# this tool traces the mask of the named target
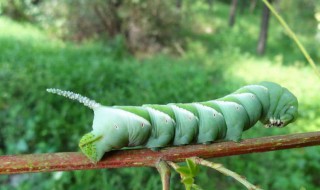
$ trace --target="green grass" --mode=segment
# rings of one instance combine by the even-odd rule
[[[0,33],[0,154],[12,154],[78,151],[77,145],[81,135],[91,130],[92,112],[85,107],[58,96],[46,93],[45,88],[54,87],[75,91],[106,105],[140,105],[146,103],[188,102],[214,99],[229,93],[243,85],[266,80],[277,82],[285,86],[296,94],[300,104],[299,120],[283,129],[266,129],[258,125],[245,133],[244,138],[312,131],[320,130],[320,111],[319,80],[297,48],[274,19],[272,18],[267,55],[260,57],[255,55],[255,49],[259,28],[259,17],[256,13],[239,15],[234,29],[227,28],[228,7],[215,2],[212,12],[206,5],[195,3],[188,19],[193,22],[197,21],[192,28],[186,28],[187,42],[184,56],[174,57],[166,55],[157,55],[144,59],[133,58],[124,51],[121,42],[106,46],[97,42],[89,42],[82,44],[67,43],[50,37],[43,31],[28,24],[16,23],[6,18],[0,18]],[[223,163],[226,167],[247,177],[249,181],[266,189],[316,189],[320,185],[318,181],[318,172],[320,168],[320,147],[313,147],[214,159],[217,162]],[[160,180],[155,168],[124,168],[120,169],[29,174],[14,176],[0,176],[0,189],[99,189],[103,187],[109,189],[160,189]],[[197,178],[197,183],[205,189],[244,189],[241,185],[229,178],[213,171],[203,169]],[[317,63],[320,55],[315,49],[319,48],[319,43],[314,43],[312,33],[298,33]],[[173,175],[172,189],[183,189],[178,175]],[[16,187],[12,186],[14,178],[21,180]]]

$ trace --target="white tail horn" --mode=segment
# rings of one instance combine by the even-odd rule
[[[74,100],[76,100],[81,103],[93,110],[101,106],[101,105],[93,100],[90,99],[86,97],[76,93],[70,91],[66,91],[58,89],[53,88],[49,88],[48,90],[47,88],[47,92],[54,93],[52,94],[57,94],[68,98]]]

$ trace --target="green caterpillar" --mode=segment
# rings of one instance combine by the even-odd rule
[[[175,103],[164,105],[151,104],[139,106],[104,106],[78,94],[68,91],[64,91],[57,89],[47,89],[47,91],[79,101],[94,111],[93,130],[82,137],[79,143],[79,146],[85,155],[94,162],[98,162],[106,152],[116,149],[120,149],[124,147],[130,147],[141,146],[153,149],[173,145],[184,145],[192,143],[209,143],[218,140],[229,140],[237,142],[241,139],[242,132],[252,127],[259,120],[267,127],[283,127],[296,120],[298,113],[298,102],[296,97],[288,90],[275,83],[269,82],[262,82],[256,85],[251,85],[245,86],[230,94],[219,99],[204,102],[184,103]]]

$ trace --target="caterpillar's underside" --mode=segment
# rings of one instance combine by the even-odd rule
[[[209,143],[221,139],[226,140],[239,141],[243,131],[248,129],[254,125],[259,120],[267,127],[275,126],[278,127],[283,127],[296,119],[298,111],[298,102],[295,96],[285,88],[275,83],[269,82],[263,82],[256,85],[250,85],[242,87],[233,93],[220,99],[202,102],[186,103],[173,103],[165,105],[149,104],[141,106],[104,106],[78,94],[72,92],[55,89],[48,89],[48,91],[54,93],[73,99],[75,99],[94,110],[93,130],[82,137],[79,144],[81,149],[92,161],[96,162],[100,160],[105,152],[115,149],[120,149],[124,147],[144,146],[150,148],[155,148],[173,145],[183,145],[193,143]]]

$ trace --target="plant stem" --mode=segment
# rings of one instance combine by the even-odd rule
[[[162,189],[165,190],[170,190],[170,177],[171,175],[170,168],[166,162],[161,160],[156,164],[156,167],[159,173],[160,173],[162,184]]]
[[[196,163],[205,166],[209,167],[218,171],[225,175],[229,176],[233,178],[243,184],[247,189],[252,190],[262,190],[262,189],[257,187],[249,182],[243,177],[236,173],[222,166],[224,165],[221,164],[207,161],[198,157],[192,157],[194,158],[190,158]]]
[[[174,170],[177,170],[179,167],[179,165],[171,161],[167,161],[167,164],[171,166]]]
[[[270,10],[274,15],[280,23],[285,29],[293,39],[294,41],[297,45],[309,63],[314,70],[315,72],[318,76],[320,79],[320,72],[317,67],[313,60],[304,47],[295,34],[290,28],[287,24],[283,19],[273,7],[267,0],[262,0],[265,4]]]
[[[180,166],[177,164],[173,162],[169,161],[167,161],[168,165],[170,165],[174,170],[180,174],[181,181],[183,184],[183,181],[185,178],[182,173],[178,172],[177,170]],[[190,190],[191,188],[191,186],[187,185],[184,183],[185,187],[186,190]]]

